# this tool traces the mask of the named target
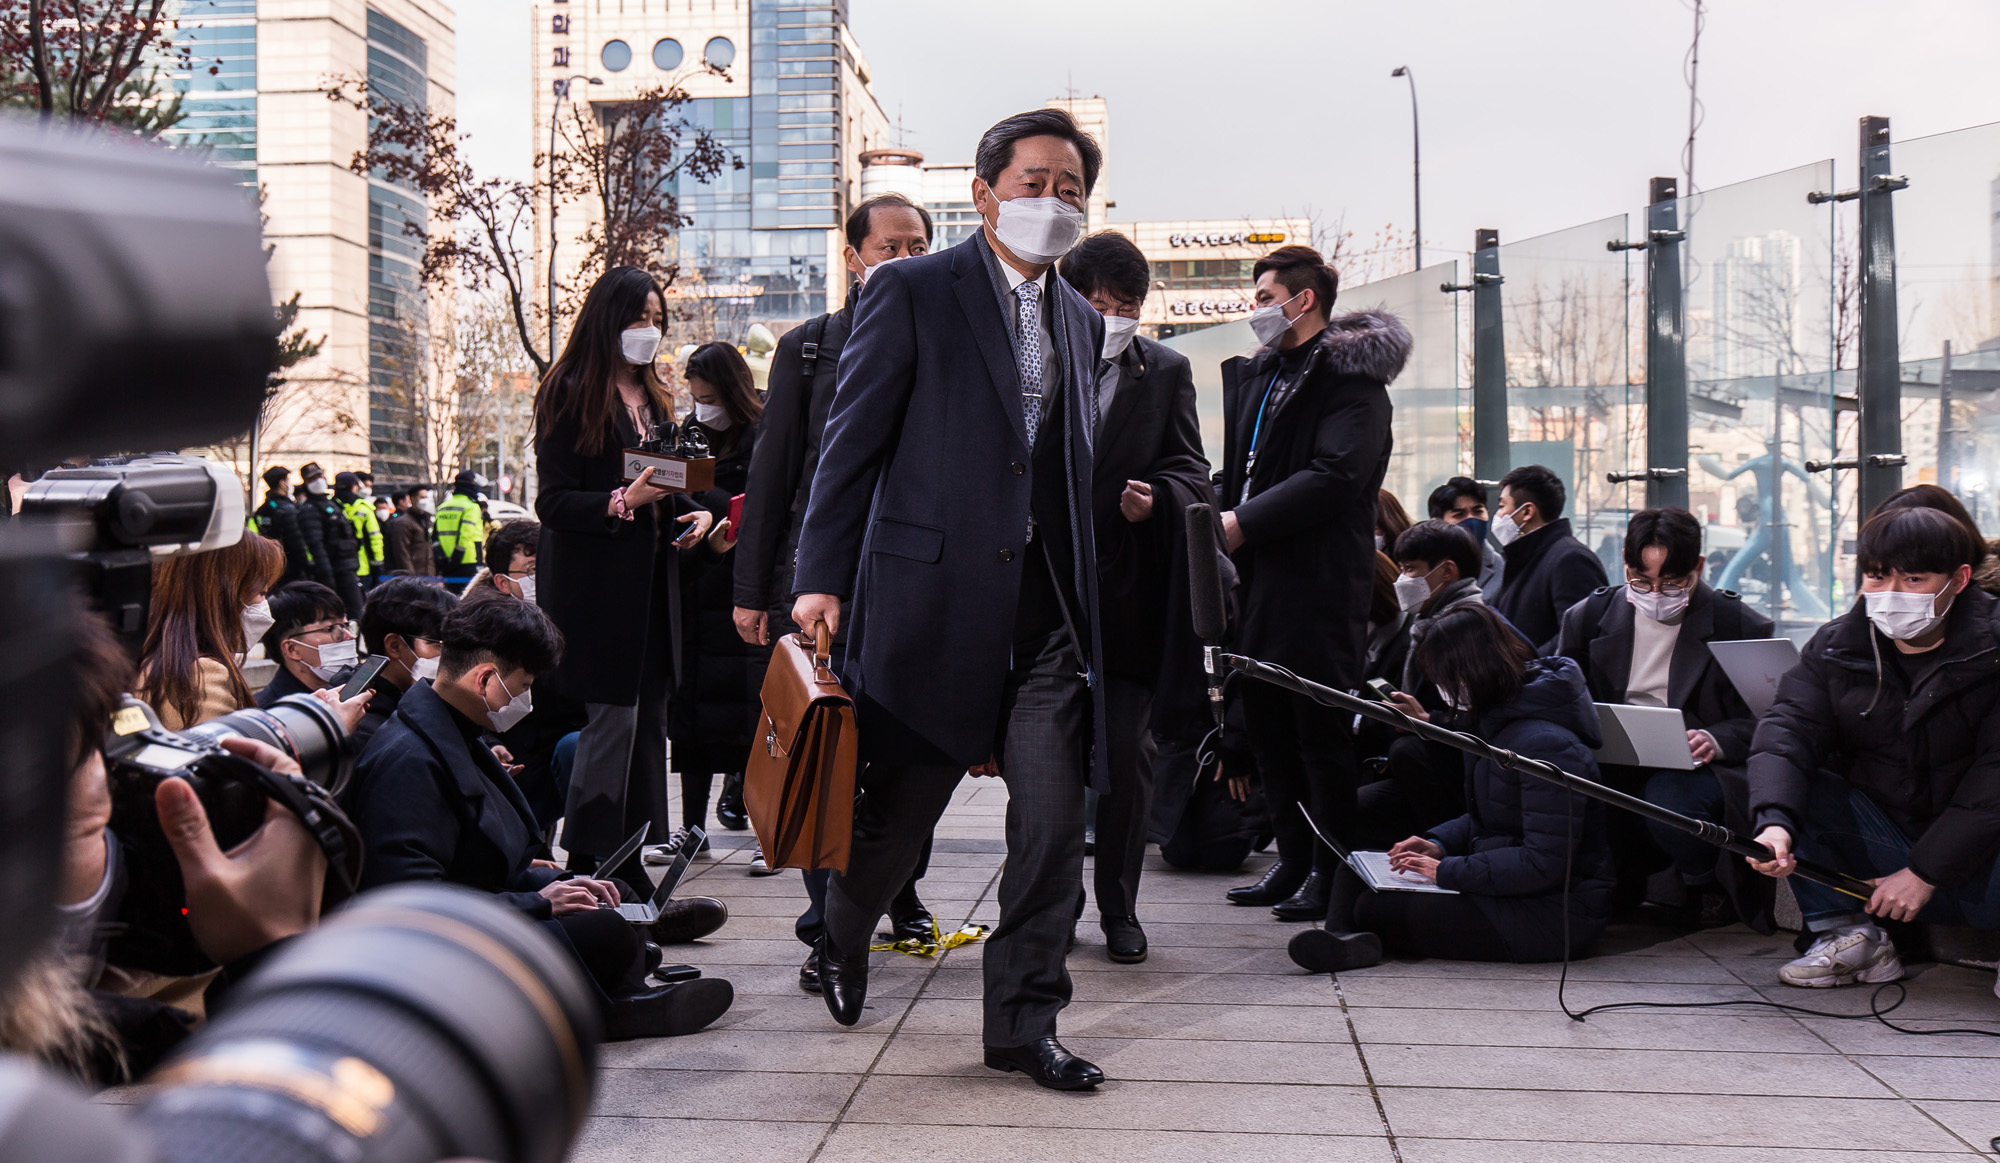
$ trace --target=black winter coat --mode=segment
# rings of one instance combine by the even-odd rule
[[[331,587],[335,578],[357,575],[359,563],[359,542],[352,522],[337,500],[329,494],[309,494],[299,505],[299,515],[302,526],[316,526],[320,545],[314,549],[316,579]],[[313,537],[308,533],[307,539],[310,543]]]
[[[812,322],[796,327],[780,338],[772,359],[764,407],[748,472],[743,520],[733,557],[733,605],[748,609],[790,612],[793,596],[792,584],[798,541],[837,383],[839,357],[852,327],[857,284],[840,310],[822,317],[810,384],[805,377],[803,346]]]
[[[1246,462],[1260,409],[1279,359],[1274,349],[1223,364],[1225,440],[1221,477],[1221,509],[1234,511],[1245,542],[1233,555],[1240,574],[1237,652],[1287,667],[1302,677],[1346,690],[1360,680],[1373,581],[1375,502],[1393,446],[1387,385],[1401,372],[1411,350],[1411,335],[1399,319],[1379,312],[1340,315],[1321,333],[1299,374],[1300,381],[1265,418],[1249,498],[1244,500]]]
[[[1467,813],[1426,833],[1448,853],[1438,866],[1437,884],[1467,894],[1501,933],[1514,961],[1545,961],[1563,958],[1563,891],[1566,863],[1569,871],[1569,956],[1581,956],[1610,920],[1614,874],[1600,805],[1549,781],[1510,771],[1489,760],[1467,755]],[[1478,714],[1477,735],[1527,758],[1542,759],[1586,780],[1599,778],[1593,749],[1601,743],[1596,712],[1582,674],[1571,660],[1559,658],[1533,662],[1523,694],[1504,706]]]
[[[1504,573],[1497,591],[1486,594],[1486,602],[1505,617],[1541,655],[1554,652],[1564,613],[1609,581],[1600,558],[1572,535],[1569,519],[1561,518],[1520,537],[1504,549]]]
[[[314,579],[313,556],[301,526],[298,507],[285,492],[268,489],[264,502],[256,510],[254,515],[260,534],[278,542],[285,554],[286,565],[280,584]]]
[[[1771,638],[1773,621],[1745,605],[1733,591],[1718,591],[1701,581],[1690,599],[1670,661],[1667,705],[1681,709],[1689,729],[1707,730],[1716,740],[1720,763],[1739,766],[1748,760],[1756,719],[1706,645],[1710,642]],[[1571,608],[1563,617],[1556,652],[1573,660],[1581,667],[1595,702],[1625,703],[1637,616],[1622,586],[1605,586]]]
[[[1896,647],[1873,629],[1862,602],[1820,628],[1803,651],[1799,663],[1780,681],[1776,701],[1757,726],[1748,770],[1755,829],[1782,825],[1797,839],[1806,811],[1808,781],[1817,773],[1830,772],[1866,794],[1913,842],[1908,868],[1931,884],[1953,889],[1989,867],[2000,850],[2000,627],[1994,622],[2000,601],[1971,585],[1954,600],[1942,645],[1923,656],[1910,686],[1889,654]]]
[[[739,564],[740,546],[718,558],[705,550],[682,554],[682,663],[680,679],[669,707],[669,731],[674,769],[684,773],[728,773],[742,770],[761,709],[761,683],[771,647],[744,643],[733,626],[735,566]],[[744,491],[760,436],[755,426],[740,437],[737,446],[717,460],[716,487],[693,497],[722,520],[734,495]]]

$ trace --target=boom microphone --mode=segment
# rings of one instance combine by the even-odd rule
[[[1189,505],[1185,513],[1190,602],[1194,632],[1204,643],[1204,668],[1209,677],[1208,689],[1212,712],[1219,727],[1224,714],[1221,674],[1217,659],[1217,649],[1224,634],[1227,621],[1220,562],[1222,543],[1219,519],[1213,506],[1204,502]]]

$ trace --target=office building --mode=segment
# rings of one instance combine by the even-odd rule
[[[776,331],[841,304],[847,280],[840,276],[844,213],[860,198],[861,153],[888,144],[889,126],[872,90],[867,62],[846,23],[846,4],[833,0],[535,0],[533,103],[537,146],[549,140],[550,122],[568,102],[587,102],[601,119],[648,88],[682,86],[691,98],[678,112],[691,126],[708,129],[743,165],[703,182],[678,183],[679,210],[692,218],[665,259],[680,267],[669,293],[681,338],[740,337],[749,324],[761,321]],[[558,205],[554,227],[554,263],[559,283],[574,281],[586,252],[584,234],[602,215],[588,198]],[[538,207],[536,227],[537,288],[547,287],[551,234],[546,207]]]

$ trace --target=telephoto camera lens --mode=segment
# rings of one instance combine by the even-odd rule
[[[442,885],[402,885],[368,893],[281,951],[231,993],[228,1007],[146,1082],[152,1090],[134,1117],[157,1145],[160,1163],[263,1163],[274,1160],[337,1163],[426,1163],[458,1156],[509,1163],[560,1163],[588,1113],[600,1025],[595,998],[573,957],[519,913],[484,894]]]
[[[351,738],[333,709],[312,695],[298,694],[284,696],[267,709],[247,708],[181,730],[180,735],[214,745],[225,737],[238,736],[269,744],[297,761],[305,777],[336,795],[343,791],[351,775],[354,760]]]

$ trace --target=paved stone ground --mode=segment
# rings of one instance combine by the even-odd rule
[[[1140,897],[1152,955],[1142,966],[1111,965],[1089,913],[1070,961],[1077,997],[1062,1019],[1064,1043],[1104,1067],[1111,1081],[1095,1093],[1057,1094],[980,1065],[980,948],[976,943],[931,960],[878,953],[863,1022],[843,1031],[795,981],[804,950],[791,933],[804,896],[795,873],[748,878],[748,846],[702,862],[686,889],[727,900],[733,919],[711,940],[670,952],[736,985],[736,1006],[718,1025],[693,1037],[605,1047],[595,1113],[571,1158],[579,1163],[673,1159],[895,1163],[901,1160],[1209,1160],[1232,1157],[1327,1161],[1715,1163],[1813,1159],[1908,1161],[1983,1157],[2000,1129],[2000,1038],[1902,1036],[1871,1022],[1796,1017],[1751,1009],[1622,1011],[1572,1023],[1558,1009],[1556,967],[1412,962],[1309,978],[1288,961],[1283,944],[1297,927],[1223,902],[1222,891],[1248,877],[1179,874],[1151,859]],[[1612,1001],[1707,1001],[1764,998],[1865,1014],[1866,989],[1803,994],[1776,984],[1775,967],[1791,955],[1789,933],[1766,939],[1739,927],[1683,938],[1661,930],[1614,929],[1605,954],[1572,967],[1567,997],[1572,1008]],[[942,825],[923,895],[945,925],[995,920],[1006,790],[996,781],[966,780]],[[1969,1025],[2000,1032],[1992,972],[1926,965],[1897,1017],[1918,1029]]]

